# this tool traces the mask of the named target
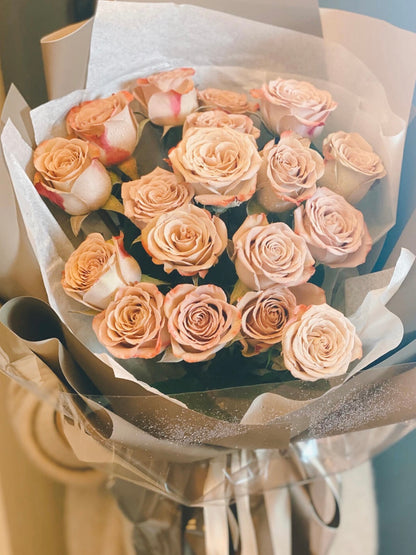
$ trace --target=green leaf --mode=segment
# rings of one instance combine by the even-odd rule
[[[110,176],[112,185],[113,186],[117,184],[120,184],[121,182],[120,176],[117,175],[114,171],[110,170],[108,172]]]
[[[230,304],[234,304],[242,297],[248,292],[251,291],[243,282],[239,279],[236,283],[230,297]]]
[[[157,279],[145,274],[142,274],[141,278],[141,282],[150,283],[157,285],[170,285],[169,282],[164,281]]]
[[[132,241],[131,245],[138,244],[136,243],[141,243],[142,241],[142,237],[140,234],[137,238]]]
[[[104,210],[117,212],[123,214],[124,214],[124,208],[122,204],[114,195],[110,195],[110,197],[102,208]]]
[[[71,216],[70,221],[71,229],[75,236],[78,236],[79,232],[80,232],[83,221],[88,217],[89,213],[87,214],[75,216]]]
[[[267,213],[264,207],[259,203],[255,197],[254,195],[248,202],[247,205],[247,215],[266,213]]]

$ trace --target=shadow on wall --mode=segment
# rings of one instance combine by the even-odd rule
[[[5,89],[7,91],[11,83],[15,84],[23,95],[30,106],[35,107],[47,100],[46,87],[44,79],[40,43],[41,37],[67,25],[92,17],[95,8],[96,0],[56,0],[52,3],[48,0],[0,0],[0,12],[2,16],[0,20],[0,56]]]

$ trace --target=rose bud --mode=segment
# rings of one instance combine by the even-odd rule
[[[212,216],[207,210],[188,204],[151,220],[142,231],[142,245],[155,264],[163,264],[165,272],[170,273],[176,269],[181,276],[193,276],[197,274],[204,279],[209,269],[218,262],[219,257],[227,246],[227,229],[225,224],[218,216]]]
[[[160,126],[169,127],[182,125],[187,115],[195,110],[198,106],[196,90],[192,78],[196,70],[190,68],[178,68],[172,70],[154,74],[144,78],[137,79],[137,86],[133,92],[134,95],[151,121],[155,124]]]
[[[305,240],[294,233],[289,226],[281,222],[269,224],[265,214],[255,214],[247,217],[232,238],[234,249],[232,257],[238,277],[249,288],[255,290],[261,290],[277,284],[289,287],[306,283],[315,271],[313,258],[310,253]]]
[[[150,283],[138,283],[120,288],[117,292],[114,299],[103,312],[94,317],[92,325],[99,342],[114,356],[121,359],[140,358],[148,359],[153,358],[162,352],[169,344],[169,335],[166,328],[166,320],[163,310],[164,297],[155,285]]]
[[[230,127],[240,132],[250,134],[256,139],[260,137],[260,130],[254,126],[253,121],[247,116],[243,114],[238,114],[228,113],[222,110],[209,110],[202,112],[195,112],[187,116],[183,128],[183,134],[190,128],[197,127],[211,127],[215,128],[222,127]]]
[[[152,219],[189,203],[193,196],[194,192],[192,187],[188,184],[180,180],[171,172],[158,167],[155,170],[137,180],[123,183],[121,192],[123,201],[125,216],[131,220],[138,228],[143,229]]]
[[[257,199],[263,207],[272,212],[281,212],[292,209],[315,193],[317,180],[323,175],[324,165],[322,157],[315,151],[309,148],[309,140],[303,139],[290,132],[284,132],[281,136],[280,141],[276,145],[273,140],[266,144],[261,154],[263,161],[258,174]]]
[[[366,257],[372,246],[372,242],[362,213],[351,205],[341,196],[324,187],[319,187],[313,197],[307,200],[304,206],[299,206],[294,213],[294,228],[296,233],[305,239],[312,254],[316,260],[333,268],[348,267],[355,267],[365,262]]]
[[[307,301],[311,304],[320,304],[325,303],[325,292],[314,284],[307,283],[291,288],[276,285],[257,292],[249,291],[238,301],[236,306],[242,312],[241,337],[240,341],[243,346],[242,355],[247,356],[253,356],[265,351],[281,341],[284,329],[294,314],[296,306]]]
[[[63,210],[72,215],[83,215],[98,209],[104,205],[110,196],[112,188],[111,178],[102,163],[98,160],[99,150],[95,145],[79,139],[52,138],[44,141],[35,149],[33,157],[34,165],[37,171],[34,178],[34,185],[40,194],[59,206]]]
[[[226,112],[236,114],[243,114],[247,112],[254,112],[258,110],[259,106],[257,103],[249,102],[246,94],[236,92],[227,90],[212,88],[203,89],[198,91],[198,98],[200,105],[209,107],[210,108],[217,108]]]
[[[106,242],[100,233],[91,233],[71,255],[66,263],[62,278],[62,287],[69,296],[82,303],[94,309],[100,310],[106,307],[114,296],[115,292],[122,286],[141,281],[141,270],[136,260],[125,251],[123,244],[123,234]]]
[[[364,138],[357,133],[348,133],[341,131],[331,134],[323,141],[323,152],[325,160],[325,172],[318,185],[324,186],[341,195],[352,204],[357,204],[365,195],[373,183],[387,174],[380,158]]]
[[[234,129],[227,127],[221,128],[192,128],[187,130],[182,139],[176,147],[170,151],[169,156],[174,172],[182,179],[193,186],[195,193],[195,202],[205,205],[228,208],[239,204],[250,199],[255,192],[258,170],[261,164],[261,159],[253,136],[241,133]]]
[[[66,117],[67,132],[73,134],[98,146],[100,150],[100,160],[106,166],[119,164],[131,156],[139,140],[138,125],[129,103],[133,100],[133,96],[128,91],[121,91],[110,96],[110,97],[83,102],[69,111]]]
[[[341,375],[346,373],[350,364],[353,360],[361,358],[362,354],[361,342],[352,323],[340,312],[326,304],[305,306],[298,307],[296,317],[284,328],[282,340],[282,351],[285,365],[294,377],[307,381],[314,381]]]
[[[337,103],[333,101],[330,93],[324,90],[318,90],[312,83],[290,79],[286,80],[281,78],[263,84],[262,89],[255,89],[251,91],[252,96],[260,100],[260,110],[266,126],[273,134],[280,134],[284,131],[291,130],[302,136],[312,138],[317,136],[322,130],[328,115],[337,107]]]
[[[226,295],[221,288],[211,284],[197,287],[190,284],[182,284],[177,286],[166,295],[164,308],[168,323],[168,328],[171,338],[171,353],[175,358],[189,362],[198,362],[210,359],[221,349],[233,340],[240,330],[241,315],[236,307],[228,304]]]

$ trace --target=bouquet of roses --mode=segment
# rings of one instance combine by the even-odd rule
[[[160,8],[123,3],[127,26],[119,25],[129,49],[115,49],[119,27],[114,28],[113,13],[102,28],[101,50],[96,48],[100,18],[113,3],[101,3],[92,44],[88,91],[76,91],[31,112],[37,145],[31,150],[9,121],[3,133],[3,147],[27,229],[43,275],[52,310],[17,299],[1,311],[2,320],[22,337],[21,323],[33,317],[34,308],[42,313],[39,324],[52,320],[47,337],[60,338],[55,373],[64,386],[63,409],[85,433],[85,450],[73,436],[68,419],[65,432],[81,458],[111,467],[115,474],[190,504],[227,500],[341,470],[373,453],[383,441],[347,444],[345,437],[317,439],[406,419],[403,403],[385,403],[390,391],[380,385],[409,375],[413,367],[375,366],[374,362],[401,343],[404,326],[385,306],[404,281],[414,257],[405,251],[393,269],[370,274],[381,247],[381,240],[395,221],[405,122],[389,109],[382,86],[360,62],[344,50],[317,39],[240,20],[232,51],[226,50],[230,17],[192,8],[189,12],[202,29],[215,28],[219,40],[204,44],[205,30],[192,36],[197,48],[185,52],[166,29],[159,33]],[[155,18],[154,25],[138,36],[129,11],[141,10]],[[254,30],[258,39],[249,54],[243,46]],[[96,453],[88,442],[90,434],[106,449]],[[44,353],[31,335],[29,347],[45,359]],[[177,15],[175,7],[166,7],[170,23]],[[96,60],[97,53],[111,67],[107,72]],[[107,42],[109,25],[115,33],[114,41]],[[310,57],[296,55],[301,47]],[[137,50],[145,61],[139,65]],[[395,416],[386,417],[388,406]]]
[[[243,93],[214,88],[196,89],[191,68],[179,68],[138,79],[132,92],[123,90],[108,97],[84,102],[71,108],[65,118],[68,136],[46,139],[34,150],[35,186],[38,192],[72,215],[72,228],[77,230],[90,212],[102,208],[121,213],[116,219],[117,235],[107,241],[100,233],[90,232],[66,262],[62,280],[63,289],[71,297],[98,312],[91,323],[99,341],[117,359],[143,358],[172,363],[183,361],[197,366],[209,385],[205,389],[215,389],[218,374],[227,383],[227,371],[237,368],[240,379],[232,385],[246,385],[244,368],[278,382],[279,370],[287,370],[296,378],[312,381],[345,374],[353,360],[361,357],[361,342],[350,320],[325,302],[325,291],[312,282],[318,263],[332,268],[352,268],[364,263],[372,242],[362,213],[348,201],[358,203],[374,182],[386,174],[381,159],[359,133],[335,132],[324,138],[323,157],[311,145],[311,140],[323,131],[326,119],[337,106],[329,93],[306,82],[277,77],[250,93],[260,100],[260,107]],[[159,151],[154,156],[142,145],[148,138],[138,133],[149,120],[153,125],[150,133],[158,134],[157,126],[164,128]],[[145,118],[139,124],[130,103],[136,98]],[[198,384],[198,371],[190,369]]]

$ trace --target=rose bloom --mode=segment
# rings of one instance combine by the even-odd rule
[[[339,130],[338,132],[329,134],[323,142],[323,152],[325,160],[325,172],[318,185],[324,186],[343,196],[350,204],[357,204],[365,195],[373,183],[387,174],[380,158],[373,150],[369,143],[357,133],[347,133]]]
[[[326,304],[303,306],[299,307],[296,316],[284,329],[282,340],[282,351],[285,365],[294,377],[307,381],[315,381],[319,379],[342,375],[346,373],[351,362],[356,359],[361,358],[362,354],[361,342],[352,323],[340,312]]]
[[[322,130],[328,115],[337,107],[337,103],[333,101],[329,92],[318,89],[310,83],[293,79],[286,79],[278,78],[263,84],[262,89],[255,89],[251,91],[252,96],[260,100],[260,110],[266,126],[275,134],[280,134],[286,130],[291,130],[302,136],[313,138],[317,136]]]
[[[166,295],[164,308],[168,323],[168,328],[171,338],[171,345],[172,355],[177,359],[189,362],[198,362],[207,360],[213,357],[215,353],[224,347],[234,339],[240,330],[241,316],[238,309],[228,303],[226,295],[220,287],[210,284],[197,287],[190,284],[182,284],[177,286]]]
[[[315,195],[306,201],[305,205],[297,208],[294,213],[294,228],[296,233],[305,239],[313,256],[320,262],[333,268],[348,267],[355,267],[365,262],[366,257],[373,244],[362,213],[351,205],[341,196],[324,187],[319,187]]]
[[[120,288],[117,292],[114,299],[103,312],[94,317],[92,325],[99,342],[114,356],[121,359],[140,358],[148,359],[157,356],[169,345],[169,335],[166,328],[166,320],[163,310],[164,297],[155,285],[150,283],[136,283],[136,284]]]
[[[71,255],[66,263],[61,282],[64,290],[70,297],[92,308],[100,310],[107,306],[117,290],[122,286],[141,280],[141,270],[136,260],[125,251],[123,243],[123,234],[106,241],[100,233],[91,233]]]
[[[314,262],[304,239],[295,234],[288,225],[281,222],[268,224],[265,214],[255,214],[247,217],[235,234],[232,239],[234,249],[232,257],[238,277],[249,288],[255,290],[261,290],[277,284],[289,287],[306,283],[315,271]]]
[[[128,91],[122,91],[105,98],[83,102],[69,111],[66,117],[67,132],[97,145],[100,150],[100,160],[105,166],[119,164],[131,156],[139,140],[137,123],[134,115],[128,104],[133,100],[133,96]]]
[[[154,124],[166,127],[177,126],[182,125],[187,115],[195,110],[198,106],[196,90],[192,78],[195,72],[193,68],[179,68],[154,74],[144,78],[137,79],[137,86],[132,93],[138,101],[149,118]]]
[[[281,136],[280,141],[276,145],[273,140],[266,144],[262,152],[263,162],[258,174],[257,199],[263,207],[272,212],[281,212],[292,209],[314,194],[316,190],[316,181],[323,175],[324,165],[322,157],[315,151],[309,148],[309,139],[303,139],[290,132],[284,132]]]
[[[111,179],[105,168],[98,159],[99,155],[99,149],[94,145],[79,139],[52,138],[44,141],[35,149],[33,157],[34,165],[37,171],[34,178],[34,184],[38,192],[71,215],[83,215],[98,209],[105,204],[111,193],[112,188]]]
[[[229,113],[239,114],[243,114],[247,112],[254,112],[258,110],[259,106],[257,103],[249,102],[246,94],[232,91],[214,88],[208,88],[203,90],[198,90],[198,98],[200,105],[209,107],[210,108],[217,108]]]
[[[125,216],[131,220],[138,228],[143,229],[152,219],[189,203],[193,196],[194,192],[192,187],[188,184],[180,180],[171,172],[158,167],[148,174],[141,177],[140,179],[123,183],[121,192],[124,206]]]
[[[247,356],[253,356],[265,351],[281,341],[284,329],[289,321],[293,316],[297,305],[306,302],[317,304],[325,303],[325,292],[314,284],[307,283],[291,288],[276,285],[257,292],[249,291],[238,301],[236,306],[242,312],[241,337],[240,341],[243,346],[242,355]]]
[[[188,115],[183,126],[183,134],[190,128],[195,127],[230,127],[244,133],[250,134],[256,139],[258,139],[260,135],[260,130],[254,126],[253,121],[247,116],[243,114],[238,114],[228,113],[223,110],[209,110],[202,112],[194,112]]]
[[[222,128],[192,128],[187,130],[177,147],[170,151],[169,156],[174,172],[184,180],[192,185],[195,191],[195,199],[199,204],[221,207],[232,207],[250,199],[255,192],[258,170],[261,164],[261,159],[253,136],[241,133],[235,129],[224,127]]]
[[[142,245],[155,264],[163,264],[165,272],[170,273],[176,269],[181,276],[192,276],[198,274],[201,278],[205,277],[209,269],[218,262],[219,257],[227,246],[227,229],[225,224],[218,216],[213,216],[206,210],[189,204],[151,220],[142,231]]]

